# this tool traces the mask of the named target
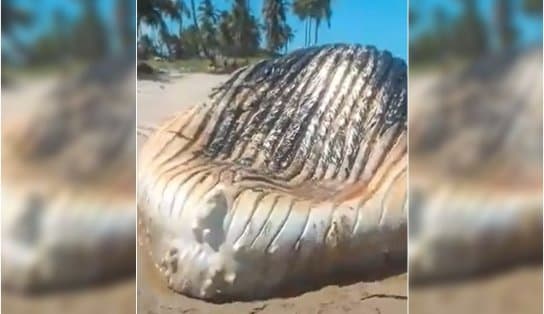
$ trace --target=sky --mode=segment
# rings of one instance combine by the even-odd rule
[[[355,43],[375,46],[380,49],[389,50],[392,54],[405,60],[407,56],[407,0],[332,0],[332,16],[330,29],[324,21],[320,27],[318,37],[318,44],[335,43]],[[287,22],[294,31],[294,40],[288,45],[288,52],[304,47],[304,22],[294,15],[288,6]],[[249,0],[251,12],[257,17],[261,16],[263,0]],[[232,5],[232,0],[213,0],[214,6],[219,10],[229,10]],[[177,26],[172,26],[173,30],[177,30]],[[190,20],[184,23],[191,25]],[[312,43],[313,41],[313,30],[312,32]]]
[[[318,38],[318,44],[333,43],[355,43],[367,45],[373,45],[380,49],[388,50],[394,55],[406,60],[407,54],[407,0],[332,0],[332,10],[331,27],[327,28],[326,22],[321,25]],[[300,21],[290,10],[287,21],[294,31],[295,36],[293,42],[289,44],[288,50],[294,50],[304,46],[304,22]],[[251,11],[257,16],[261,16],[262,0],[250,0]],[[220,9],[228,9],[231,5],[229,0],[214,0],[213,3]]]
[[[396,56],[407,60],[407,43],[408,37],[407,16],[408,0],[332,0],[332,11],[331,28],[327,27],[326,23],[322,23],[320,30],[318,44],[343,42],[373,45],[380,49],[389,50]],[[29,42],[51,28],[53,12],[60,7],[68,17],[76,18],[81,13],[74,0],[17,0],[18,4],[29,8],[39,13],[35,25],[21,34]],[[453,16],[459,12],[458,0],[410,0],[410,6],[424,13],[420,29],[428,27],[433,8],[440,4],[448,14]],[[516,10],[515,22],[523,42],[542,41],[542,19],[529,18],[522,14],[520,10]],[[295,37],[289,45],[289,50],[297,49],[304,46],[304,23],[289,11],[288,16],[288,23],[293,28]],[[114,0],[96,0],[99,4],[99,10],[108,22],[112,20]],[[493,0],[479,0],[478,3],[481,13],[487,21],[491,21]],[[263,0],[250,0],[250,6],[253,14],[260,18]],[[214,5],[219,9],[223,10],[231,8],[232,0],[213,0]],[[417,36],[419,29],[411,29],[411,36]],[[515,4],[520,6],[521,0],[514,0]],[[189,25],[193,22],[189,19],[185,24]],[[177,30],[177,26],[172,25],[172,29]],[[198,6],[199,0],[195,0]],[[187,0],[186,4],[191,3]]]
[[[407,53],[407,4],[405,0],[333,0],[333,12],[330,30],[324,22],[320,28],[318,44],[341,42],[373,45],[380,49],[390,50],[396,56],[406,59]],[[76,17],[80,13],[73,0],[44,0],[40,1],[20,0],[20,4],[40,12],[38,20],[35,27],[30,28],[24,36],[29,40],[36,38],[43,31],[51,28],[52,14],[56,8],[61,8],[69,16]],[[289,46],[290,51],[304,46],[304,23],[295,16],[289,12],[288,22],[294,30],[295,36],[294,40]],[[112,1],[100,0],[100,11],[106,16],[111,17]],[[261,16],[262,0],[250,0],[250,5],[253,15]],[[214,5],[219,9],[230,9],[232,0],[213,0]],[[184,23],[190,25],[190,20]],[[195,0],[198,6],[199,0]],[[178,28],[172,25],[172,29]]]
[[[19,42],[26,44],[30,44],[38,39],[44,34],[51,31],[53,28],[54,14],[60,11],[67,20],[72,21],[76,20],[81,14],[82,10],[76,1],[72,0],[43,0],[39,1],[33,0],[2,0],[12,2],[30,14],[33,19],[31,25],[16,29],[15,34]],[[92,0],[98,3],[99,12],[103,19],[107,28],[112,29],[114,20],[114,7],[115,1],[111,0]],[[17,57],[17,50],[12,44],[10,40],[2,35],[2,48],[5,53]]]
[[[459,1],[451,0],[410,0],[410,7],[418,11],[421,18],[421,26],[410,28],[410,37],[414,37],[427,28],[431,27],[431,23],[433,10],[437,7],[441,7],[445,13],[452,17],[456,16],[460,11]],[[514,26],[518,29],[521,43],[526,44],[542,41],[542,19],[527,16],[522,11],[522,0],[512,0],[514,15]],[[480,15],[484,18],[487,28],[492,27],[495,0],[477,0]]]
[[[26,28],[19,33],[25,41],[31,41],[35,39],[45,32],[49,31],[53,25],[53,17],[56,11],[60,11],[70,20],[76,19],[81,13],[81,9],[77,1],[71,0],[43,0],[39,1],[33,0],[3,0],[13,2],[31,13],[34,19],[32,26]],[[116,1],[110,0],[91,0],[98,2],[98,8],[100,13],[109,26],[113,21],[114,13],[114,5]]]

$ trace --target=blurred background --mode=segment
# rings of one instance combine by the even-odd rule
[[[410,313],[542,313],[542,39],[542,0],[411,0],[409,11],[410,36],[409,47],[409,151],[410,157],[409,278],[410,286],[409,303]]]
[[[136,69],[135,48],[136,2],[132,0],[16,0],[3,0],[2,5],[2,90],[2,313],[135,313],[135,231],[136,227],[135,188],[135,89]]]

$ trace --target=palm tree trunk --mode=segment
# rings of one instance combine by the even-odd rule
[[[311,44],[311,40],[312,26],[312,22],[310,17],[308,20],[308,41],[307,46],[310,46]]]
[[[198,35],[200,48],[204,54],[206,58],[210,60],[211,64],[215,66],[215,60],[209,53],[207,49],[203,43],[202,36],[197,19],[197,16],[195,2],[194,0],[191,0],[191,6],[193,21],[196,30]]]
[[[194,25],[197,30],[198,31],[199,31],[199,27],[197,19],[196,8],[194,0],[191,0],[191,8],[192,12],[191,13],[193,20]]]
[[[306,45],[307,30],[307,26],[306,21],[304,21],[304,25],[305,29],[304,28],[305,34],[304,41],[304,45]]]
[[[315,19],[314,40],[314,45],[317,45],[318,39],[318,31],[320,24],[320,22],[318,18]]]
[[[304,47],[308,46],[307,45],[308,29],[308,23],[306,17],[304,20],[305,32],[304,43]]]

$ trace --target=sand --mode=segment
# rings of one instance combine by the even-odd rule
[[[166,118],[177,112],[194,104],[203,102],[212,89],[228,78],[228,75],[213,75],[202,73],[194,73],[190,74],[182,74],[182,76],[177,78],[172,78],[167,81],[138,80],[137,87],[138,117],[138,125],[157,125]]]
[[[135,278],[129,279],[92,287],[80,288],[69,291],[48,292],[40,295],[30,296],[21,295],[2,292],[2,313],[13,314],[30,314],[34,313],[51,314],[67,313],[74,314],[132,314],[136,312]]]
[[[543,312],[542,301],[542,265],[529,265],[507,270],[503,272],[459,282],[420,287],[409,287],[409,305],[410,313],[425,314],[432,314],[436,313],[453,314],[463,313],[470,314],[506,314],[515,313],[538,314]]]
[[[159,280],[157,273],[143,249],[139,246],[137,275],[138,279],[138,313],[147,314],[188,313],[230,313],[234,314],[255,313],[263,314],[268,313],[390,313],[406,313],[407,307],[406,293],[407,275],[394,276],[378,282],[361,282],[344,286],[329,286],[293,297],[250,302],[237,302],[222,304],[214,304],[187,297],[169,290],[163,282]],[[158,81],[138,80],[138,125],[157,125],[168,116],[191,105],[203,102],[212,88],[224,81],[228,76],[197,73],[193,74],[184,74],[178,78],[173,78],[168,81]]]

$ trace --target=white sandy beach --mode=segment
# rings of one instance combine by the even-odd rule
[[[174,113],[194,104],[204,101],[211,89],[227,79],[228,75],[213,75],[202,73],[188,73],[167,81],[138,80],[137,91],[138,113],[138,124],[157,124]]]

